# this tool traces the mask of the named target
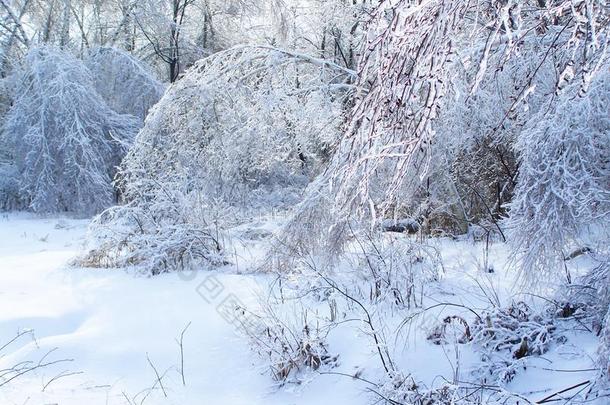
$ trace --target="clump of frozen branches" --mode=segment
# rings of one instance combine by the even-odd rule
[[[208,194],[239,207],[260,208],[267,206],[288,206],[297,201],[300,192],[321,169],[331,152],[338,135],[338,127],[341,123],[341,100],[345,90],[351,88],[343,83],[353,73],[329,62],[273,48],[257,47],[238,47],[214,55],[201,61],[190,70],[181,81],[174,85],[151,114],[133,149],[123,164],[123,175],[127,184],[147,177],[140,174],[142,169],[150,169],[148,177],[161,183],[191,181],[190,187],[204,195]]]
[[[154,75],[151,70],[129,53],[116,48],[100,47],[91,51],[86,60],[86,65],[92,73],[96,90],[111,108],[118,113],[132,115],[144,121],[149,110],[161,97],[166,88]]]
[[[497,386],[459,381],[457,382],[444,381],[434,387],[429,387],[418,381],[410,374],[405,374],[401,372],[389,372],[385,377],[374,389],[369,389],[372,393],[376,403],[383,403],[391,405],[403,404],[416,405],[444,404],[461,405],[499,405],[509,403],[520,403],[524,398],[503,389]]]
[[[96,92],[91,74],[81,61],[58,49],[50,47],[39,47],[31,50],[26,59],[26,64],[15,90],[15,99],[4,124],[3,133],[9,140],[18,175],[20,197],[31,210],[38,212],[69,211],[82,214],[95,213],[109,206],[115,199],[114,190],[111,183],[123,153],[131,142],[138,127],[137,119],[128,115],[120,115],[111,110]]]
[[[267,258],[271,266],[282,273],[300,273],[302,279],[312,284],[309,287],[319,292],[324,289],[330,291],[339,286],[356,299],[373,304],[387,304],[391,307],[399,309],[413,309],[421,306],[426,285],[440,280],[443,267],[441,256],[434,247],[416,241],[405,235],[386,233],[382,233],[382,226],[372,231],[354,231],[350,222],[346,221],[328,230],[327,233],[350,233],[348,237],[337,237],[333,239],[349,242],[335,250],[336,254],[328,254],[333,246],[320,246],[320,255],[308,255],[305,250],[300,251],[298,246],[288,246],[284,239],[272,247],[273,251]],[[329,217],[329,211],[323,210],[298,212],[314,212],[320,216],[311,222],[311,217],[302,224],[295,224],[302,230],[307,227],[322,227],[329,224],[323,220]]]
[[[361,93],[351,116],[351,125],[335,157],[335,173],[337,185],[337,198],[340,205],[345,205],[352,212],[367,213],[375,219],[378,204],[385,202],[388,209],[395,199],[397,190],[407,178],[413,182],[418,174],[410,169],[424,169],[430,156],[426,153],[434,132],[431,122],[438,114],[442,105],[442,99],[449,85],[451,72],[448,67],[453,47],[453,40],[464,27],[462,19],[467,7],[467,3],[432,1],[416,6],[409,1],[403,1],[396,4],[388,1],[381,3],[375,11],[370,23],[369,39],[359,70],[359,79],[363,87],[370,87],[366,93]]]
[[[250,213],[289,207],[299,199],[302,191],[313,177],[324,167],[336,141],[342,114],[342,100],[351,87],[348,83],[354,72],[327,61],[275,48],[243,46],[224,51],[202,60],[186,73],[183,78],[172,86],[150,113],[143,128],[122,164],[118,179],[124,205],[112,209],[96,219],[92,229],[92,251],[104,260],[120,251],[128,257],[147,258],[136,262],[148,263],[162,248],[164,257],[173,257],[163,268],[170,269],[197,262],[221,252],[219,231],[240,221]],[[215,214],[212,206],[223,208]],[[87,264],[94,264],[96,260],[87,260]]]
[[[464,393],[460,393],[456,385],[447,384],[437,389],[430,389],[416,381],[412,375],[406,375],[400,372],[390,372],[373,392],[378,402],[389,404],[406,404],[421,405],[437,403],[463,405],[475,402],[460,401]]]
[[[590,253],[595,263],[587,273],[568,284],[560,290],[559,294],[561,297],[556,315],[563,318],[574,318],[590,326],[592,331],[599,335],[604,325],[604,320],[610,305],[610,266],[607,255],[602,255]]]
[[[268,270],[286,272],[291,272],[298,266],[298,262],[312,254],[322,256],[327,262],[332,262],[341,257],[349,240],[351,219],[345,217],[341,218],[328,185],[318,177],[308,186],[305,198],[294,209],[288,224],[284,226],[278,238],[272,243],[267,256],[267,264]]]
[[[556,315],[563,318],[571,318],[575,319],[600,337],[599,358],[602,380],[607,383],[610,376],[610,263],[608,255],[591,253],[595,264],[584,276],[579,278],[560,291],[562,298]]]
[[[109,208],[94,218],[89,228],[94,231],[89,236],[89,248],[82,256],[76,259],[75,264],[87,267],[121,267],[134,266],[144,273],[153,275],[199,265],[220,265],[226,263],[222,246],[217,232],[206,223],[203,216],[195,222],[198,213],[204,215],[205,206],[177,205],[177,202],[183,202],[181,190],[176,190],[168,193],[168,199],[162,199],[162,203],[175,204],[172,212],[164,216],[156,216],[135,205],[120,206]],[[146,209],[156,209],[154,206]]]
[[[524,367],[523,359],[529,356],[541,355],[548,351],[550,344],[561,338],[554,335],[556,328],[552,318],[536,313],[526,304],[521,302],[511,304],[508,308],[496,308],[491,311],[484,313],[481,317],[476,319],[471,328],[472,341],[481,347],[483,363],[486,367],[481,367],[479,378],[484,382],[500,380],[506,382],[512,380],[519,369]]]
[[[608,42],[608,10],[602,1],[554,2],[541,6],[539,2],[489,2],[433,1],[421,3],[403,0],[382,2],[372,15],[368,37],[359,68],[359,92],[350,119],[350,124],[328,169],[318,183],[328,186],[331,205],[335,206],[334,223],[393,217],[422,217],[425,230],[465,231],[470,223],[488,222],[496,230],[517,185],[517,158],[512,144],[528,137],[522,130],[532,126],[527,123],[541,120],[536,117],[568,99],[569,87],[584,95],[602,80]],[[320,237],[306,235],[306,239],[319,242],[331,224],[321,229]],[[319,196],[317,188],[305,197],[315,202]],[[286,235],[299,228],[297,222],[286,226]],[[304,210],[316,206],[314,202],[301,205]],[[567,120],[561,125],[569,127]]]
[[[516,194],[510,205],[510,225],[513,244],[517,245],[521,265],[529,276],[538,277],[560,269],[565,256],[564,249],[574,246],[582,246],[582,233],[595,233],[598,237],[597,242],[603,249],[608,240],[607,228],[610,223],[610,189],[607,182],[610,177],[610,166],[607,158],[610,154],[610,122],[607,106],[610,101],[610,75],[605,64],[605,72],[591,82],[588,91],[582,95],[577,94],[577,87],[563,93],[553,111],[524,131],[516,146],[522,151]]]
[[[330,353],[326,337],[329,331],[328,327],[324,328],[320,326],[319,322],[311,322],[308,318],[308,310],[303,310],[299,315],[296,323],[282,318],[272,306],[268,306],[263,315],[256,318],[245,330],[251,340],[253,349],[267,364],[273,379],[282,385],[286,383],[299,383],[303,377],[303,373],[309,370],[317,371],[322,367],[331,368],[337,365],[338,356]]]
[[[602,269],[598,269],[596,280],[598,282],[592,285],[598,288],[598,296],[599,298],[597,302],[598,314],[602,316],[601,320],[599,358],[599,362],[602,372],[602,378],[606,377],[605,385],[610,386],[610,262],[606,256],[606,261],[600,265]]]

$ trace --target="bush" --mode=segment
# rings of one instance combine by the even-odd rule
[[[217,263],[216,256],[223,250],[219,243],[218,232],[241,221],[253,212],[268,212],[272,209],[286,209],[299,200],[302,191],[313,177],[322,169],[338,133],[341,111],[341,86],[333,82],[337,72],[333,72],[326,62],[276,49],[256,47],[238,47],[202,60],[169,89],[160,102],[153,108],[135,142],[122,164],[119,183],[125,205],[111,210],[95,220],[92,229],[94,257],[110,257],[102,251],[128,252],[129,261],[119,260],[116,264],[142,263],[153,273],[159,272],[158,265],[163,262],[163,271],[199,263]]]
[[[4,124],[3,131],[13,153],[18,179],[20,197],[26,207],[36,212],[53,212],[68,211],[86,215],[98,212],[107,207],[115,200],[114,190],[111,183],[122,155],[131,142],[138,127],[137,119],[128,115],[120,115],[112,111],[95,91],[91,75],[82,62],[61,50],[49,46],[31,49],[26,58],[25,69],[20,77],[15,91],[16,97]]]

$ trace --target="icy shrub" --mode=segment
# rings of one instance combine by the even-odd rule
[[[557,316],[565,318],[572,317],[590,325],[595,333],[599,334],[604,324],[604,319],[610,305],[610,264],[608,255],[601,255],[593,254],[593,259],[599,262],[583,276],[579,278],[573,284],[568,284],[559,291],[561,298],[560,304],[561,308],[557,312]]]
[[[424,384],[414,379],[412,375],[394,371],[388,373],[385,377],[372,392],[374,403],[393,405],[399,404],[420,405],[446,404],[457,405],[500,405],[520,403],[522,397],[506,391],[499,387],[473,384],[453,383],[446,381],[441,383],[434,387],[428,387]]]
[[[153,273],[159,271],[158,264],[168,270],[204,262],[218,262],[217,255],[223,250],[217,234],[228,226],[238,223],[250,213],[289,207],[299,200],[302,191],[308,183],[324,166],[336,138],[341,119],[341,96],[344,90],[335,80],[351,73],[324,61],[276,49],[260,47],[238,47],[201,60],[171,87],[151,111],[144,126],[122,164],[119,179],[124,205],[113,209],[97,218],[92,226],[91,249],[95,255],[85,263],[96,264],[95,258],[122,257],[130,257],[130,261],[120,260],[112,264],[141,263]],[[215,213],[211,206],[223,208]]]
[[[593,258],[599,263],[575,283],[567,285],[567,297],[558,315],[565,317],[573,317],[580,322],[590,325],[593,332],[600,337],[599,360],[602,378],[606,384],[610,383],[610,259],[608,255],[593,254]]]
[[[476,319],[471,328],[472,341],[481,348],[484,365],[478,370],[480,379],[485,382],[498,380],[503,381],[511,381],[520,368],[524,367],[522,359],[529,356],[541,355],[547,352],[552,342],[561,338],[554,335],[556,327],[552,318],[536,313],[526,304],[522,302],[517,302],[506,308],[496,308],[491,311],[483,313],[480,318]]]
[[[198,209],[206,207],[183,207],[164,217],[150,217],[136,207],[119,206],[110,208],[94,218],[90,226],[95,232],[89,236],[90,249],[74,263],[78,265],[88,267],[122,267],[133,266],[139,268],[142,272],[154,275],[196,265],[218,265],[226,263],[223,256],[223,251],[217,234],[203,221],[203,217],[197,217]],[[178,196],[180,192],[173,192],[172,196]]]
[[[298,383],[306,370],[317,370],[323,367],[332,368],[337,364],[338,356],[330,353],[326,339],[328,328],[324,332],[318,324],[313,324],[307,320],[308,314],[306,310],[300,314],[300,322],[291,322],[280,317],[276,311],[269,306],[263,316],[257,318],[255,322],[245,330],[251,339],[253,349],[267,364],[273,378],[282,385],[286,383]]]
[[[604,70],[591,83],[587,92],[579,95],[576,86],[564,92],[551,113],[537,119],[520,135],[517,145],[521,153],[519,172],[515,196],[510,205],[510,217],[508,223],[511,229],[512,242],[518,251],[522,266],[529,277],[537,277],[561,269],[564,256],[564,249],[580,239],[582,233],[588,233],[590,226],[600,227],[599,238],[607,238],[606,229],[610,223],[610,188],[608,182],[610,175],[610,117],[607,112],[610,101],[610,76],[607,63]]]
[[[83,63],[61,50],[50,47],[33,48],[28,54],[25,66],[15,90],[16,97],[4,124],[3,131],[14,154],[21,198],[30,209],[37,212],[69,211],[81,214],[96,213],[112,204],[115,198],[112,180],[123,153],[132,140],[138,126],[137,118],[127,115],[120,115],[111,110],[96,92],[91,75]]]
[[[340,119],[341,107],[331,90],[328,74],[316,66],[278,50],[255,48],[235,48],[202,60],[187,72],[181,80],[172,86],[150,114],[132,149],[122,165],[122,174],[128,195],[134,183],[147,181],[159,188],[170,186],[192,190],[195,196],[208,199],[219,198],[232,205],[247,208],[285,207],[294,203],[313,175],[317,174],[325,162],[335,140]]]

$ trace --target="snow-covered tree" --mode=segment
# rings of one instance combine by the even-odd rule
[[[149,271],[158,272],[200,260],[215,262],[221,246],[217,232],[228,223],[235,223],[243,213],[289,207],[299,200],[302,191],[313,177],[319,173],[331,154],[342,124],[343,98],[352,87],[345,83],[355,73],[331,62],[296,53],[268,47],[236,47],[202,60],[173,85],[150,113],[132,148],[122,163],[120,182],[125,205],[105,212],[96,221],[94,238],[98,238],[94,256],[105,250],[117,258],[102,260],[117,265],[140,263]]]
[[[21,196],[29,208],[36,212],[69,211],[84,214],[94,213],[110,205],[116,199],[111,180],[125,150],[132,140],[138,127],[138,120],[132,116],[118,114],[111,110],[96,92],[91,74],[81,61],[62,51],[51,47],[39,47],[31,50],[28,54],[23,72],[16,86],[16,97],[6,119],[3,129],[4,136],[10,141],[18,173]]]
[[[371,35],[360,70],[360,79],[363,85],[372,81],[371,89],[363,94],[354,111],[342,154],[336,157],[341,161],[337,166],[341,183],[338,192],[339,201],[359,209],[371,198],[380,212],[390,209],[403,199],[410,186],[416,186],[433,164],[431,157],[449,108],[478,96],[484,81],[492,76],[493,90],[499,100],[494,104],[492,98],[478,97],[484,104],[499,111],[499,120],[490,128],[480,128],[474,139],[494,134],[494,141],[501,137],[505,124],[533,93],[542,68],[546,72],[546,59],[553,59],[557,70],[576,69],[579,77],[588,80],[593,73],[598,55],[592,50],[581,59],[577,50],[596,47],[603,52],[605,36],[601,30],[599,42],[586,45],[578,32],[587,30],[607,29],[606,9],[601,2],[592,2],[589,15],[586,2],[580,2],[575,9],[573,2],[565,2],[545,9],[538,6],[533,10],[522,6],[521,2],[495,2],[474,4],[456,1],[430,1],[415,7],[412,1],[383,2],[374,15]],[[513,64],[524,66],[513,76],[500,74],[505,69],[514,71]],[[378,196],[369,184],[374,180],[377,188],[380,180],[384,183]],[[539,90],[548,98],[554,95],[546,93],[550,84],[545,82]],[[457,73],[461,73],[464,86],[454,84]],[[458,143],[472,142],[472,131],[469,138],[459,137]],[[517,89],[510,92],[499,90],[509,86]],[[479,110],[473,110],[474,119],[479,119]],[[553,74],[551,86],[556,85],[557,79]],[[547,31],[534,30],[542,24]],[[480,107],[471,103],[470,108]],[[525,59],[536,54],[536,58]],[[465,93],[470,96],[460,98]]]
[[[120,114],[128,114],[140,118],[143,122],[149,109],[160,99],[166,87],[153,75],[152,71],[130,54],[117,48],[100,47],[91,51],[86,61],[86,65],[91,72],[96,90],[113,110]]]
[[[520,164],[515,197],[510,205],[511,240],[517,247],[521,256],[523,268],[532,276],[538,277],[561,268],[561,263],[569,253],[564,249],[589,243],[598,243],[597,249],[607,249],[610,238],[607,231],[610,224],[610,117],[607,112],[610,101],[610,72],[607,64],[601,74],[595,77],[586,93],[578,95],[579,87],[574,85],[563,93],[551,111],[543,111],[520,135],[516,146],[520,152]]]
[[[307,219],[307,209],[313,214],[328,210],[319,210],[314,202],[335,207],[335,226],[323,225],[318,231],[329,237],[345,237],[346,233],[339,231],[346,219],[377,221],[389,216],[414,215],[425,221],[430,213],[442,208],[445,214],[465,224],[485,219],[501,232],[498,222],[505,203],[511,200],[516,178],[516,156],[513,146],[528,121],[553,106],[561,92],[572,82],[584,93],[601,69],[608,45],[608,9],[603,1],[561,1],[542,4],[536,1],[481,2],[443,1],[418,2],[403,0],[381,2],[372,15],[359,69],[359,94],[350,117],[350,124],[333,158],[330,168],[313,187],[307,199],[311,199],[295,217],[297,223],[321,223],[313,218]],[[302,235],[322,244],[340,246],[339,240],[322,242],[315,232],[303,233],[291,222],[285,235],[291,240]]]

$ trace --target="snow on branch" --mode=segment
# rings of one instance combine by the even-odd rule
[[[120,115],[112,111],[95,91],[91,75],[83,63],[61,50],[50,47],[39,47],[31,50],[27,56],[25,69],[20,78],[15,92],[16,97],[6,119],[3,131],[12,144],[19,179],[20,193],[30,209],[37,212],[69,211],[81,214],[97,213],[111,204],[115,198],[112,183],[113,176],[124,150],[133,138],[138,127],[137,119],[128,115]]]
[[[355,105],[349,117],[349,125],[327,170],[310,188],[305,201],[297,210],[295,221],[314,218],[321,206],[332,207],[332,216],[325,208],[327,222],[314,234],[304,235],[316,245],[342,246],[340,242],[326,240],[339,234],[327,230],[344,228],[346,221],[359,222],[367,218],[370,225],[389,217],[417,217],[423,224],[458,224],[463,229],[473,223],[488,223],[502,234],[499,223],[516,186],[518,165],[514,145],[524,128],[567,97],[562,94],[574,87],[583,98],[607,68],[609,10],[603,1],[565,1],[541,3],[534,1],[483,2],[398,0],[381,2],[370,18],[367,43],[362,50]],[[302,245],[299,235],[290,231],[297,224],[290,222],[283,238],[293,246]],[[561,119],[562,130],[568,131],[569,123]],[[433,226],[423,226],[431,232]]]
[[[511,239],[516,248],[523,269],[531,277],[541,277],[557,268],[561,268],[564,257],[564,249],[583,242],[582,237],[591,232],[599,236],[600,250],[608,249],[604,241],[608,241],[607,229],[610,224],[610,167],[607,160],[610,155],[610,119],[607,114],[610,101],[610,77],[607,64],[604,73],[591,82],[588,92],[582,97],[578,96],[578,87],[574,87],[560,97],[555,108],[532,122],[522,133],[517,143],[521,157],[516,193],[510,207],[508,225],[511,231]]]
[[[186,73],[182,79],[171,86],[158,104],[151,111],[132,148],[123,162],[119,176],[124,205],[110,210],[98,218],[94,225],[95,251],[100,260],[89,260],[89,265],[98,262],[108,265],[139,264],[151,272],[167,271],[197,263],[217,264],[222,262],[222,242],[218,232],[237,221],[247,212],[265,212],[272,208],[287,208],[296,202],[311,179],[321,171],[329,157],[339,134],[346,92],[343,85],[349,85],[351,72],[330,62],[268,47],[238,47],[201,60]]]

